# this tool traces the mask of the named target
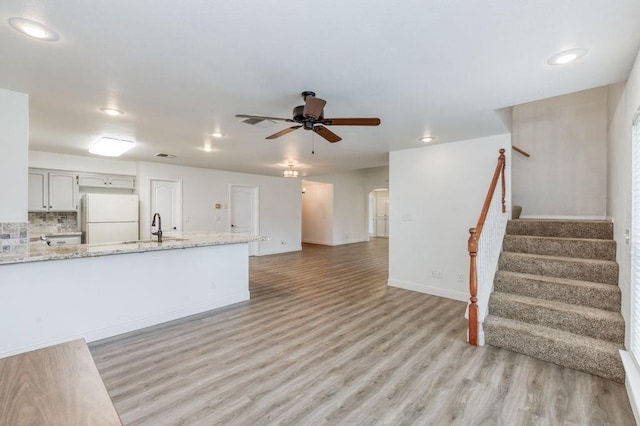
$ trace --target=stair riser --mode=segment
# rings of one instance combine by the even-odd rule
[[[549,239],[533,238],[525,236],[518,236],[506,235],[503,244],[503,250],[509,252],[516,252],[523,253],[578,258],[616,261],[616,248],[615,241],[611,240],[589,240]]]
[[[578,370],[622,383],[625,377],[624,370],[618,353],[610,351],[598,351],[594,349],[590,351],[579,347],[573,347],[569,342],[557,341],[539,336],[523,334],[522,331],[515,331],[507,327],[494,327],[487,324],[485,328],[485,340],[487,344],[520,353],[562,366]]]
[[[613,224],[609,222],[566,222],[562,221],[510,220],[507,226],[507,234],[514,235],[524,235],[567,238],[607,239],[609,240],[613,239]]]
[[[489,304],[489,311],[492,315],[566,331],[577,334],[622,344],[624,340],[624,324],[621,318],[617,320],[602,318],[574,312],[556,310],[543,306],[531,305],[514,301],[504,302],[492,295]]]
[[[501,270],[531,274],[563,278],[616,285],[618,282],[618,265],[615,263],[589,263],[576,261],[572,261],[567,259],[544,259],[512,255],[508,252],[503,252],[500,257],[499,262],[499,269]]]
[[[567,284],[562,284],[520,277],[504,276],[498,272],[494,284],[495,290],[506,293],[538,298],[606,310],[614,312],[620,312],[621,306],[620,293],[617,286],[607,286],[604,288],[595,288],[586,289],[580,286],[574,286]]]

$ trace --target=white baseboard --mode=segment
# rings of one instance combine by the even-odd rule
[[[625,384],[630,404],[637,424],[640,424],[640,371],[632,358],[630,353],[626,351],[620,350],[621,357],[625,372]]]
[[[302,242],[303,243],[313,244],[322,245],[332,246],[333,245],[332,242],[329,242],[321,240],[303,239]]]
[[[106,327],[101,329],[87,330],[83,332],[59,337],[51,340],[33,345],[17,348],[13,348],[7,351],[0,353],[0,358],[6,357],[66,342],[82,338],[89,342],[115,336],[170,321],[193,315],[248,300],[250,299],[250,292],[246,291],[225,296],[217,299],[211,303],[187,306],[177,310],[156,315]]]
[[[288,247],[287,249],[275,250],[259,250],[261,251],[255,255],[257,256],[261,256],[286,253],[300,251],[302,250],[301,244],[297,246],[293,247]]]
[[[469,297],[468,293],[453,290],[416,283],[388,278],[388,286],[390,286],[418,292],[460,301],[467,302]]]
[[[607,220],[607,216],[589,215],[521,215],[520,218],[523,219],[541,219],[562,220]]]

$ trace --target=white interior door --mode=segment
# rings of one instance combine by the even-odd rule
[[[376,236],[381,237],[388,237],[388,222],[389,218],[388,211],[388,191],[376,191]]]
[[[256,235],[258,234],[258,188],[248,186],[232,185],[230,189],[230,231],[233,233],[246,233]],[[257,243],[249,243],[249,255],[255,255],[257,250]]]
[[[150,213],[152,217],[156,213],[160,214],[163,232],[174,231],[182,231],[182,200],[181,181],[175,180],[170,180],[150,179]]]

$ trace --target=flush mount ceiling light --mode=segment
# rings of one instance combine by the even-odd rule
[[[222,133],[217,131],[212,133],[209,135],[215,138],[221,138],[225,135]]]
[[[134,142],[104,137],[101,138],[89,148],[89,152],[98,155],[116,157],[121,155],[125,152],[129,150],[134,147]]]
[[[52,29],[40,23],[23,18],[17,17],[13,17],[8,20],[9,24],[16,30],[31,37],[41,40],[48,41],[57,41],[60,37],[58,33]]]
[[[565,65],[574,62],[587,54],[589,50],[582,48],[574,48],[576,49],[571,49],[560,52],[554,55],[547,60],[548,65]]]
[[[113,116],[119,116],[124,115],[124,112],[120,110],[114,108],[102,107],[104,108],[100,108],[100,111],[108,115]]]
[[[435,140],[435,137],[429,136],[425,136],[420,138],[419,137],[419,141],[426,143],[433,142],[431,141]]]
[[[298,170],[295,170],[293,164],[290,164],[288,169],[283,170],[283,177],[288,178],[294,178],[298,177]]]

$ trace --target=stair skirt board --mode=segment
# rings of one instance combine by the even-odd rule
[[[610,221],[590,220],[527,219],[509,220],[494,280],[494,290],[489,299],[489,312],[481,328],[485,343],[619,382],[624,382],[625,374],[619,351],[624,349],[624,320],[621,315],[621,298],[618,283],[619,266],[616,262],[616,246],[613,240],[613,225]]]

